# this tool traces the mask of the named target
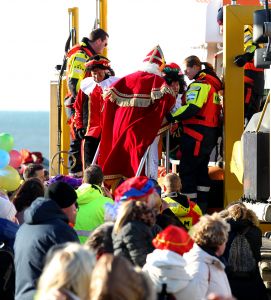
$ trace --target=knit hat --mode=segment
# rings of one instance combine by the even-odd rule
[[[50,184],[45,192],[45,198],[53,200],[62,208],[66,208],[69,207],[76,202],[77,198],[77,195],[75,191],[72,186],[67,183],[59,181],[51,184]]]
[[[0,196],[0,218],[6,219],[10,221],[14,221],[14,218],[17,212],[15,207],[13,203],[7,198],[1,195]]]
[[[162,67],[165,63],[165,61],[163,53],[159,45],[158,45],[152,49],[147,55],[143,62],[147,62],[156,64],[160,67]]]
[[[187,252],[192,248],[193,244],[193,242],[191,238],[187,232],[183,229],[179,227],[173,225],[169,225],[154,238],[152,242],[154,246],[156,249],[165,250],[170,250],[179,254],[182,255]]]
[[[133,177],[128,179],[125,181],[117,188],[116,189],[114,193],[115,197],[115,201],[122,201],[131,200],[129,199],[137,200],[140,198],[145,197],[148,195],[152,194],[155,190],[154,184],[152,180],[145,176],[136,176],[138,177]]]
[[[89,72],[95,68],[106,69],[110,69],[110,64],[109,66],[110,61],[105,57],[101,55],[98,54],[93,56],[85,63],[85,65]]]

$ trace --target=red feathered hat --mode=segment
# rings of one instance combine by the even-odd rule
[[[117,188],[116,189],[114,193],[115,197],[115,201],[124,201],[132,199],[136,200],[146,196],[149,195],[155,191],[154,182],[147,177],[145,176],[136,176],[138,177],[133,177],[126,180]]]
[[[165,65],[162,71],[165,73],[172,72],[174,72],[178,74],[179,75],[183,75],[183,73],[179,65],[173,62],[169,64],[167,64]]]
[[[95,68],[108,69],[110,68],[110,60],[109,60],[105,57],[101,55],[97,54],[97,55],[92,56],[85,64],[86,67],[89,71]]]
[[[164,65],[165,63],[165,61],[163,53],[159,45],[158,45],[152,49],[147,55],[143,62],[155,63],[156,64],[160,67]]]
[[[179,227],[173,225],[169,225],[154,238],[152,242],[155,248],[158,249],[165,250],[169,250],[177,253],[181,255],[182,255],[190,250],[193,246],[193,241],[187,232],[183,229]]]

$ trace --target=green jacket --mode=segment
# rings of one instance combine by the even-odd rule
[[[104,196],[100,187],[96,185],[93,185],[84,183],[78,188],[76,192],[78,197],[77,200],[79,206],[79,210],[77,214],[76,221],[74,228],[78,235],[81,244],[85,242],[89,235],[95,228],[104,223],[104,207],[106,203],[113,203],[112,199]]]

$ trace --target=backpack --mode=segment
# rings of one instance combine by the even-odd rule
[[[15,290],[15,273],[14,256],[12,251],[4,243],[0,244],[0,299],[10,300],[14,300]]]
[[[256,270],[257,266],[257,262],[255,258],[251,249],[251,247],[245,235],[249,228],[246,228],[243,232],[239,233],[237,233],[232,242],[229,251],[228,263],[230,271],[241,275],[249,274],[255,270]]]

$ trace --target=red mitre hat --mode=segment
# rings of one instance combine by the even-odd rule
[[[165,250],[169,250],[177,253],[181,255],[182,255],[190,250],[193,246],[193,241],[187,232],[183,229],[179,227],[173,225],[169,225],[154,238],[152,242],[155,248],[158,249]]]
[[[158,45],[152,49],[147,55],[143,62],[155,63],[156,64],[160,67],[164,65],[165,63],[165,61],[163,53],[159,45]]]

